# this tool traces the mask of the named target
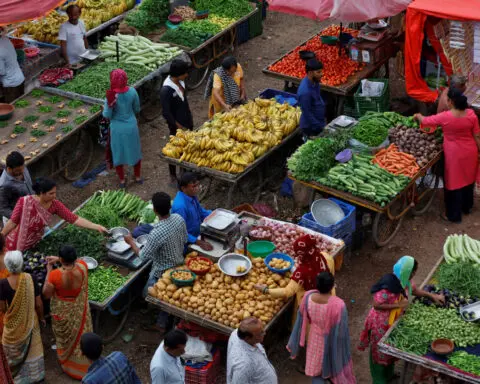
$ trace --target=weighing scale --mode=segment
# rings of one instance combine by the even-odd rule
[[[200,236],[201,240],[206,241],[212,239],[223,244],[223,250],[229,250],[234,246],[236,241],[240,236],[240,220],[235,212],[222,209],[217,209],[209,216],[204,221],[200,227]]]
[[[114,263],[119,265],[124,266],[131,270],[136,270],[140,268],[146,261],[142,260],[131,248],[123,239],[118,241],[108,242],[106,246],[108,250],[107,254],[107,258]],[[138,248],[142,248],[144,245],[137,243]]]

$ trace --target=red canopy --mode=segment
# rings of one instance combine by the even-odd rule
[[[432,26],[435,22],[435,19],[427,19],[428,16],[444,19],[449,19],[463,21],[480,21],[480,0],[470,0],[466,1],[458,0],[416,0],[407,7],[406,26],[405,50],[404,54],[405,60],[405,75],[407,92],[411,97],[424,102],[433,102],[438,98],[438,93],[429,89],[420,72],[420,63],[422,47],[424,36],[425,29],[432,44],[440,56],[447,72],[451,74],[451,67],[443,54],[440,46],[434,35]]]
[[[309,18],[315,20],[324,20],[329,18],[346,22],[362,22],[374,19],[387,17],[395,15],[405,10],[411,0],[335,0],[268,0],[269,4],[270,10],[293,14]]]
[[[65,3],[65,0],[0,0],[0,25],[6,25],[34,19],[43,16],[64,3]]]

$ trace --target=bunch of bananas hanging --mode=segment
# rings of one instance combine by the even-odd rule
[[[74,4],[78,5],[82,9],[81,17],[87,30],[94,28],[103,23],[123,13],[132,8],[135,4],[135,0],[77,0],[63,6],[61,10],[65,11],[68,6]],[[58,33],[61,25],[68,20],[67,16],[56,11],[53,11],[43,18],[20,24],[16,32],[16,36],[20,37],[24,35],[29,35],[34,39],[38,41],[54,44],[59,44],[58,37]]]
[[[279,104],[273,99],[257,99],[234,109],[227,113],[216,114],[212,120],[204,123],[202,127],[196,131],[190,131],[178,130],[175,136],[171,136],[169,141],[161,151],[165,156],[196,164],[201,167],[207,167],[230,173],[241,173],[247,167],[271,148],[279,144],[283,138],[292,133],[299,124],[301,109],[292,107],[287,104]]]

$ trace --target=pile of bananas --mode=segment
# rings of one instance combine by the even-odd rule
[[[204,123],[202,127],[196,131],[190,131],[178,130],[176,136],[171,136],[169,141],[162,150],[163,155],[195,164],[200,167],[207,167],[230,173],[242,173],[246,167],[270,149],[280,143],[284,137],[293,132],[299,124],[300,114],[300,109],[292,107],[287,104],[279,104],[273,99],[269,100],[258,98],[228,112],[216,114],[212,120]]]
[[[82,10],[81,19],[84,23],[87,30],[94,28],[103,23],[123,13],[135,5],[135,0],[77,0],[68,4],[63,7],[64,11],[68,5],[75,4],[79,6]],[[26,34],[38,41],[59,45],[58,37],[58,33],[61,25],[68,20],[67,16],[56,11],[53,11],[43,18],[21,24],[17,29],[16,36],[20,37]]]

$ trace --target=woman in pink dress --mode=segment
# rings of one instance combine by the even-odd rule
[[[91,222],[74,214],[59,201],[56,198],[56,185],[54,181],[43,178],[39,178],[34,183],[33,188],[36,194],[24,196],[19,199],[12,213],[11,217],[1,232],[6,238],[6,247],[8,251],[14,250],[25,251],[35,246],[42,238],[44,234],[45,227],[51,225],[51,219],[53,215],[57,215],[69,223],[81,227],[104,232],[108,231],[102,226]]]
[[[473,206],[474,186],[478,165],[478,156],[480,145],[480,130],[478,120],[473,110],[468,109],[467,99],[458,89],[450,88],[448,92],[448,103],[451,110],[427,117],[416,113],[415,118],[425,127],[434,127],[441,126],[444,136],[443,151],[444,149],[445,162],[444,185],[445,183],[444,195],[446,214],[441,216],[446,220],[457,223],[461,222],[462,214],[469,214]],[[435,132],[431,129],[430,133]]]
[[[331,294],[334,287],[334,276],[328,272],[323,272],[317,275],[316,281],[317,289],[306,292],[302,300],[294,327],[287,346],[293,359],[298,355],[300,345],[304,347],[307,336],[307,328],[310,324],[307,344],[305,374],[312,377],[312,384],[324,384],[328,383],[339,384],[355,384],[356,380],[353,373],[353,365],[350,352],[350,340],[348,326],[348,316],[345,303],[339,298]]]

